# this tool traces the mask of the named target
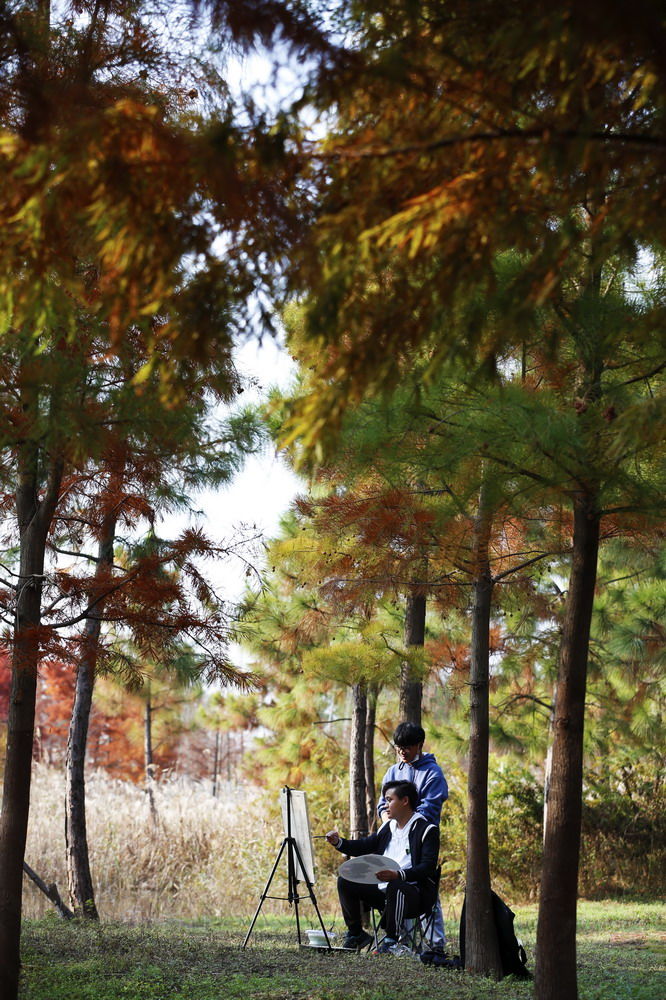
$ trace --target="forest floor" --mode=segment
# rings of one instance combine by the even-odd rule
[[[141,924],[66,922],[54,916],[23,923],[21,1000],[266,1000],[404,1000],[405,996],[436,1000],[529,1000],[533,985],[509,978],[497,983],[449,970],[426,967],[414,957],[398,957],[298,948],[294,916],[265,916],[262,910],[245,951],[241,947],[250,923],[250,918]],[[579,906],[578,962],[580,1000],[663,1000],[666,995],[666,906],[657,902],[582,901]],[[516,932],[525,944],[530,968],[533,964],[537,906],[516,907]],[[316,926],[309,902],[301,907],[301,928]],[[448,951],[457,952],[457,929],[450,920]],[[339,915],[324,922],[339,933],[342,929]]]

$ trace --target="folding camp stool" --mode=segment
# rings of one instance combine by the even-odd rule
[[[437,904],[439,896],[439,886],[441,870],[439,865],[436,871],[437,894],[434,904],[417,917],[406,920],[399,939],[399,943],[406,945],[416,954],[432,949],[432,936],[434,929]],[[386,936],[381,927],[381,912],[371,907],[370,912],[372,928],[373,941],[368,944],[365,950],[376,950]]]

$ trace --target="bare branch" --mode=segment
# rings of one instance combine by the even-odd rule
[[[358,149],[340,149],[329,152],[312,151],[309,158],[323,162],[328,161],[363,159],[382,159],[407,155],[429,153],[450,147],[475,143],[492,143],[518,139],[532,143],[539,142],[551,145],[558,141],[571,142],[585,141],[610,145],[615,144],[640,148],[649,147],[658,149],[666,148],[666,140],[662,137],[645,133],[637,133],[602,131],[588,131],[573,129],[534,128],[526,129],[517,127],[507,129],[451,135],[430,142],[414,143],[398,146],[365,147]]]
[[[516,694],[504,702],[499,713],[498,718],[507,712],[512,705],[519,701],[531,701],[547,710],[549,716],[552,712],[554,706],[533,695],[527,694]]]

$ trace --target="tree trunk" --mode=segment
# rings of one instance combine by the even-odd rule
[[[218,785],[218,777],[221,735],[219,729],[215,733],[215,741],[213,766],[212,787],[212,797],[217,797]]]
[[[14,1000],[18,993],[23,868],[29,809],[37,675],[40,647],[41,604],[46,541],[58,499],[63,468],[61,460],[52,462],[45,492],[41,500],[38,447],[28,440],[19,453],[18,487],[16,493],[16,509],[20,540],[20,572],[17,587],[15,625],[12,655],[12,679],[9,708],[2,808],[0,819],[0,998]],[[24,411],[29,415],[37,403],[34,397],[24,402]]]
[[[376,685],[370,685],[367,694],[366,717],[364,739],[364,762],[365,796],[367,823],[367,829],[370,833],[375,829],[377,820],[376,805],[374,749],[374,741],[376,710],[378,691]]]
[[[92,702],[93,682],[99,634],[99,623],[88,619],[85,624],[83,650],[77,667],[75,697],[69,729],[67,749],[66,766],[65,839],[69,899],[75,914],[97,920],[99,916],[95,905],[93,884],[90,870],[86,822],[85,797],[85,757],[90,711]]]
[[[152,737],[152,709],[150,687],[148,687],[148,692],[145,705],[144,724],[144,757],[145,779],[145,789],[149,803],[151,817],[154,823],[157,821],[157,812],[155,803],[154,788],[154,771]]]
[[[399,709],[400,721],[421,725],[422,711],[422,692],[423,686],[420,672],[415,670],[413,664],[407,659],[401,664]],[[406,597],[404,636],[405,646],[423,650],[425,638],[426,595],[412,591]]]
[[[492,908],[488,835],[489,686],[489,632],[492,590],[493,586],[488,551],[493,517],[487,502],[486,491],[482,486],[474,532],[473,549],[474,569],[470,681],[470,747],[469,751],[465,945],[465,967],[468,972],[501,979],[503,974]]]
[[[101,599],[86,620],[80,660],[77,666],[75,696],[68,736],[66,770],[65,834],[69,898],[75,914],[97,920],[99,919],[94,897],[94,890],[90,868],[86,820],[85,789],[85,761],[95,673],[98,659],[102,619],[105,601]],[[95,579],[102,586],[109,577],[109,570],[112,566],[117,514],[115,510],[104,519],[99,543]]]
[[[560,650],[546,825],[544,833],[544,848],[536,949],[535,995],[539,1000],[577,1000],[576,949],[576,912],[581,823],[584,710],[589,642],[596,578],[600,528],[600,520],[595,497],[590,493],[579,493],[574,498],[574,532],[572,562]]]
[[[367,836],[368,832],[366,808],[365,745],[365,737],[367,702],[367,689],[365,681],[352,686],[353,705],[352,710],[352,721],[350,741],[349,771],[350,799],[350,835],[352,839]]]
[[[0,823],[0,996],[12,1000],[18,993],[20,927],[21,917],[23,868],[29,809],[32,749],[36,694],[37,664],[39,656],[38,631],[41,606],[41,574],[44,561],[39,559],[38,541],[32,539],[22,563],[17,604],[17,625],[14,640],[2,808]]]
[[[233,765],[233,776],[235,784],[238,785],[240,769],[245,755],[245,748],[244,731],[241,729],[239,736],[239,746],[234,758]]]

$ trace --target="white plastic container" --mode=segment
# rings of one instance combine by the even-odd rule
[[[308,945],[311,947],[329,947],[324,932],[320,927],[316,929],[307,929],[305,933],[306,933],[308,940]],[[328,940],[332,945],[334,935],[331,931],[327,931]]]

